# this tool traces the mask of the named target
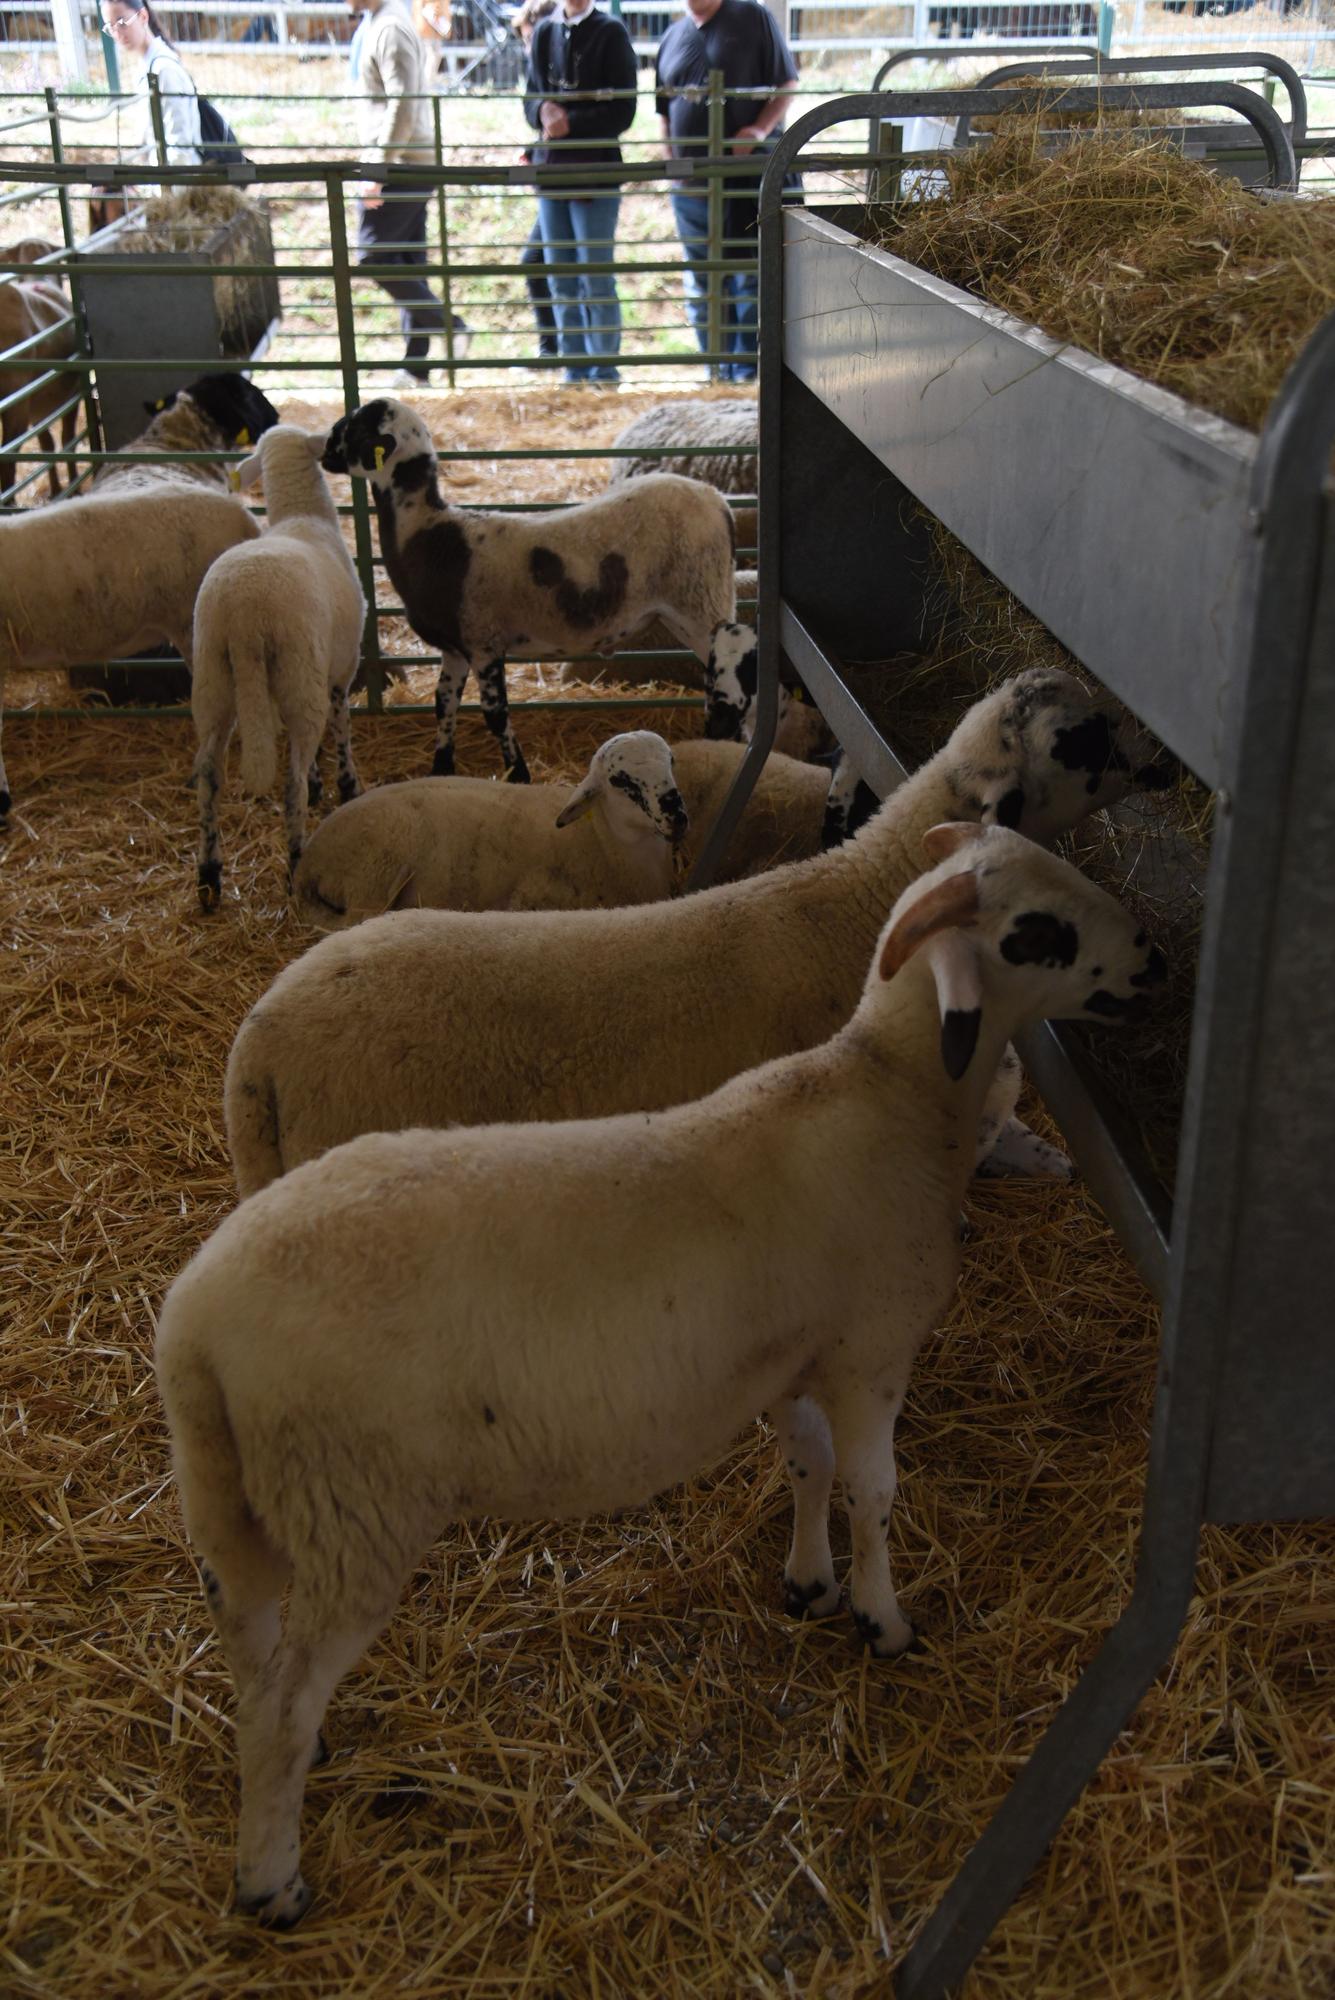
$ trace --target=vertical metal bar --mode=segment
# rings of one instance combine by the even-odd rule
[[[118,58],[113,37],[101,21],[99,16],[99,34],[109,91],[118,95],[121,89],[119,74]]]
[[[325,176],[331,260],[345,409],[352,412],[360,401],[346,223],[341,178],[335,171]],[[368,711],[379,715],[383,710],[384,679],[379,644],[375,580],[367,484],[362,478],[351,481],[357,568],[367,603],[367,614],[362,636],[361,665],[368,692]]]
[[[1098,19],[1098,47],[1101,54],[1110,56],[1116,17],[1116,9],[1110,0],[1100,0]]]
[[[872,150],[875,156],[869,172],[868,201],[874,205],[895,203],[900,199],[903,149],[903,128],[886,118],[872,118],[875,140]],[[889,167],[882,162],[894,162]]]
[[[82,393],[89,448],[95,451],[101,448],[100,422],[95,401],[91,373],[82,375]],[[56,89],[49,87],[45,90],[53,164],[64,164],[63,142]],[[67,275],[75,332],[76,349],[85,352],[85,323],[83,315],[79,279],[72,259]],[[76,240],[68,185],[62,180],[57,190],[65,248],[71,251]]]
[[[167,148],[159,83],[156,74],[150,72],[148,76],[150,115],[156,143],[159,166],[164,168],[168,165]],[[160,188],[158,192],[166,192],[165,188]]]
[[[448,222],[445,189],[438,172],[436,199],[441,267],[441,293],[444,310],[444,325],[443,336],[447,374],[451,389],[455,388],[454,320],[448,252]],[[432,93],[434,153],[436,169],[443,170],[442,109],[439,93]]]
[[[716,265],[723,256],[723,245],[726,186],[716,164],[711,169],[707,187],[707,252],[711,265]],[[711,162],[722,162],[725,143],[725,108],[723,71],[710,70],[708,87],[708,155]],[[724,274],[714,267],[707,273],[707,339],[709,352],[715,356],[723,351],[723,332]],[[711,360],[708,367],[711,381],[720,380],[720,363]]]

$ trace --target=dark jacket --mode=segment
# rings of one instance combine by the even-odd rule
[[[634,122],[637,65],[629,35],[623,23],[594,7],[577,21],[567,25],[561,11],[540,21],[532,37],[526,81],[525,114],[530,125],[540,132],[540,106],[545,99],[561,102],[571,124],[567,138],[552,145],[542,140],[530,150],[534,165],[568,166],[621,164],[623,155],[616,139]],[[631,93],[592,101],[574,94],[609,91]]]

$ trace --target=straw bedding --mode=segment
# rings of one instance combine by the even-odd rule
[[[898,1580],[927,1649],[890,1666],[863,1659],[846,1620],[797,1629],[777,1610],[789,1497],[759,1426],[719,1468],[617,1522],[453,1529],[416,1577],[389,1632],[345,1682],[329,1713],[332,1764],[311,1778],[304,1825],[317,1905],[292,1938],[262,1937],[228,1911],[237,1788],[228,1692],[181,1529],[150,1367],[153,1311],[168,1281],[231,1205],[218,1102],[227,1043],[247,1006],[307,941],[283,905],[277,810],[226,797],[222,830],[232,892],[212,923],[194,913],[188,722],[16,717],[6,731],[18,806],[2,863],[8,1190],[0,1233],[5,1443],[3,1575],[5,1826],[0,1991],[18,1996],[466,1995],[873,1995],[1127,1596],[1133,1571],[1157,1335],[1155,1313],[1084,1191],[1032,1183],[983,1185],[971,1197],[966,1279],[946,1327],[922,1357],[901,1431],[903,1490],[892,1528]],[[1335,1648],[1335,1537],[1328,1526],[1210,1531],[1183,1642],[984,1958],[968,1991],[991,2000],[1322,1995],[1335,1988],[1335,1747],[1328,1693]],[[424,769],[430,718],[355,718],[356,753],[369,779]],[[524,718],[524,745],[539,777],[574,771],[610,721],[574,712]],[[463,768],[489,769],[495,752],[478,722],[462,723]],[[652,710],[616,722],[694,728],[690,713]],[[390,1214],[374,1254],[393,1255]]]

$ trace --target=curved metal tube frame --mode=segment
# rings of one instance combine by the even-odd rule
[[[1096,55],[1092,66],[1099,77],[1140,73],[1234,70],[1244,67],[1263,69],[1283,84],[1289,99],[1288,133],[1296,155],[1307,135],[1307,95],[1297,71],[1283,58],[1266,52],[1227,51],[1177,56],[1141,56],[1112,59]],[[1017,60],[1000,66],[978,79],[973,87],[979,89],[996,88],[1008,78],[1035,74],[1032,62]],[[1073,60],[1043,60],[1037,73],[1043,75],[1085,75],[1089,65]],[[970,136],[971,114],[963,113],[957,124],[955,144],[962,147]]]

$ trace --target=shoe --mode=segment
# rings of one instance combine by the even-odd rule
[[[453,357],[456,365],[466,358],[474,338],[474,329],[462,321],[454,326],[452,338],[453,348]]]
[[[416,373],[406,368],[400,368],[391,375],[390,384],[394,389],[410,392],[431,386],[429,372]]]

